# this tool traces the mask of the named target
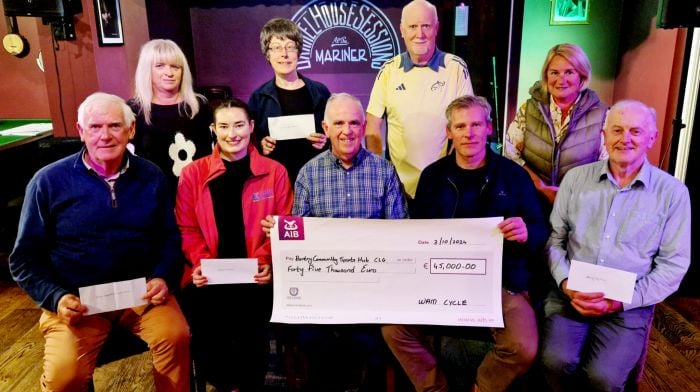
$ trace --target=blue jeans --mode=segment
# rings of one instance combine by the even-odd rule
[[[570,304],[570,300],[558,289],[553,289],[545,300],[545,325],[542,340],[542,359],[548,384],[555,391],[623,391],[628,376],[640,358],[647,340],[647,333],[653,317],[653,306],[633,309],[600,317],[583,317]]]

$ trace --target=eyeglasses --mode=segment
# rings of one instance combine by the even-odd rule
[[[300,50],[298,48],[295,44],[289,44],[285,46],[280,45],[270,46],[268,47],[269,51],[279,54],[286,50],[287,53],[296,53]]]

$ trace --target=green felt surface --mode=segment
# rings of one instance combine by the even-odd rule
[[[2,130],[3,131],[23,125],[33,123],[50,123],[51,121],[47,119],[0,119],[0,146],[8,144],[23,139],[31,137],[29,136],[6,136],[2,134]]]

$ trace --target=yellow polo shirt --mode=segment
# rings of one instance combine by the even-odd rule
[[[452,100],[463,95],[474,95],[466,63],[460,57],[437,50],[426,66],[415,66],[406,52],[402,53],[387,61],[380,70],[376,78],[370,97],[367,112],[381,118],[386,111],[388,121],[387,142],[391,160],[395,167],[408,195],[413,199],[421,171],[428,165],[445,155],[447,142],[445,109]]]

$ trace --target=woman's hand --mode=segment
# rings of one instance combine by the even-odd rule
[[[269,136],[265,136],[261,141],[262,151],[264,155],[269,155],[275,148],[276,144],[276,140],[273,138]]]
[[[194,283],[196,287],[201,287],[207,285],[208,281],[207,277],[203,276],[201,272],[201,264],[194,269],[192,273],[193,283]]]
[[[311,143],[314,148],[319,150],[324,148],[324,147],[326,143],[326,137],[324,134],[318,133],[311,133],[307,138]]]
[[[259,272],[254,275],[254,280],[259,284],[269,284],[272,279],[272,270],[271,265],[268,264],[258,265]]]
[[[263,232],[265,232],[266,235],[269,239],[270,235],[270,231],[273,227],[274,229],[275,223],[274,219],[271,215],[267,215],[265,219],[261,220],[261,224]]]

